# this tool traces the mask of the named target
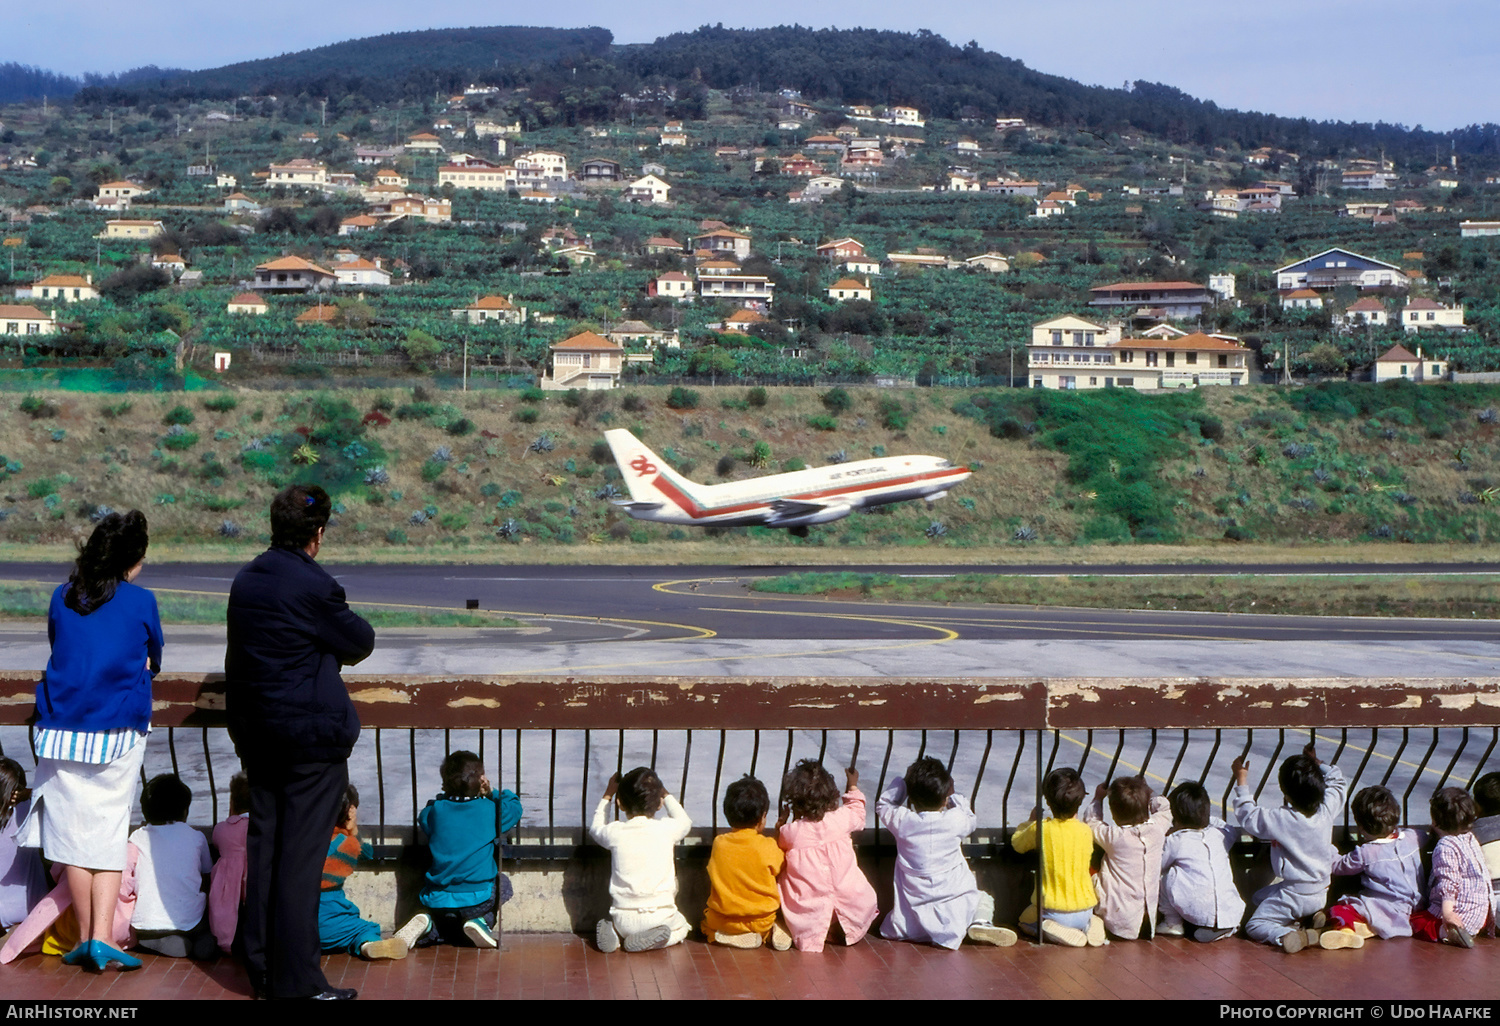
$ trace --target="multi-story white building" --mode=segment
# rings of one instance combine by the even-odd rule
[[[1429,298],[1410,298],[1407,302],[1400,315],[1402,327],[1408,333],[1431,329],[1460,330],[1465,327],[1463,306],[1447,307]]]
[[[1028,351],[1028,377],[1033,388],[1082,389],[1121,387],[1150,391],[1169,388],[1249,384],[1249,350],[1236,342],[1200,333],[1154,338],[1121,339],[1118,325],[1103,325],[1070,316],[1035,325]]]
[[[327,166],[321,162],[305,158],[297,158],[282,164],[271,163],[269,167],[268,184],[304,187],[327,187],[330,183]]]

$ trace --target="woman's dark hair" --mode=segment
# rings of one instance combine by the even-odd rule
[[[1174,827],[1181,829],[1203,829],[1209,826],[1212,808],[1212,802],[1209,794],[1202,784],[1192,781],[1188,781],[1180,784],[1169,793],[1169,802],[1173,817]]]
[[[666,794],[666,790],[657,774],[650,767],[637,767],[624,775],[618,784],[616,794],[620,808],[630,817],[654,815],[659,809]]]
[[[952,778],[943,763],[934,757],[927,756],[914,761],[907,769],[904,779],[908,800],[914,808],[920,811],[934,811],[943,809],[952,791]]]
[[[270,509],[271,543],[273,548],[304,549],[328,523],[332,514],[332,504],[327,492],[317,485],[296,484],[283,489],[273,498]]]
[[[1054,817],[1066,819],[1075,816],[1086,795],[1086,791],[1081,778],[1076,769],[1068,768],[1058,768],[1049,773],[1043,782],[1043,796]]]
[[[146,823],[153,825],[162,825],[186,820],[192,799],[191,789],[175,774],[163,774],[152,778],[145,784],[140,800],[142,815]]]
[[[753,776],[746,774],[726,787],[723,803],[723,810],[728,824],[735,829],[755,828],[769,812],[769,795],[763,783]]]
[[[785,776],[782,787],[782,801],[789,808],[792,818],[818,822],[828,813],[839,808],[841,804],[840,793],[834,778],[818,761],[810,758],[802,760]]]
[[[455,751],[446,756],[441,765],[440,771],[444,793],[453,797],[472,797],[480,794],[484,768],[482,762],[475,753],[468,751]]]
[[[139,510],[133,510],[123,514],[111,512],[102,519],[82,546],[69,579],[69,586],[64,596],[65,605],[81,615],[87,615],[112,599],[118,584],[127,572],[144,559],[149,542],[147,520]]]
[[[229,804],[230,815],[248,813],[250,805],[250,786],[247,774],[243,771],[235,774],[231,779],[229,790],[230,799]]]
[[[29,795],[24,768],[16,761],[7,757],[0,757],[0,830],[9,823],[16,803]]]
[[[1431,825],[1448,834],[1461,834],[1470,832],[1477,817],[1477,807],[1471,795],[1465,789],[1458,787],[1445,787],[1435,792],[1430,801]]]
[[[1400,803],[1389,789],[1383,786],[1375,785],[1363,789],[1356,794],[1351,804],[1351,810],[1357,826],[1371,838],[1388,838],[1400,823],[1402,814]]]
[[[360,801],[358,792],[355,786],[351,783],[347,787],[340,804],[336,825],[341,826],[346,822],[352,809],[358,808]]]

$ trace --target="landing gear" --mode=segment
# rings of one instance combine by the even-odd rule
[[[809,534],[809,528],[805,525],[787,528],[790,535],[801,538],[806,538]]]

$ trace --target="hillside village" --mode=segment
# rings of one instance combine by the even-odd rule
[[[982,468],[955,504],[854,518],[808,543],[891,544],[1358,539],[1481,543],[1499,529],[1493,384],[1500,376],[1500,223],[1490,218],[1500,176],[1478,156],[1395,160],[1377,153],[1170,142],[1131,131],[1104,135],[1010,114],[937,117],[919,107],[805,99],[796,89],[651,87],[610,101],[616,116],[567,120],[530,86],[473,81],[466,88],[399,105],[305,94],[0,108],[0,380],[26,398],[1,405],[15,437],[1,464],[0,537],[41,540],[114,500],[148,504],[176,538],[254,539],[261,492],[290,473],[328,482],[354,529],[385,545],[662,540],[670,533],[620,518],[618,474],[594,444],[604,424],[632,426],[684,474],[723,479],[901,451],[937,452]],[[197,404],[47,397],[43,387],[241,389]],[[1108,454],[1067,427],[1080,419],[1112,442]],[[102,459],[115,495],[75,471]],[[104,415],[104,450],[86,425]]]

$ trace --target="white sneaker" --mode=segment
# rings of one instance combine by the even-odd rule
[[[1109,941],[1104,922],[1099,916],[1091,916],[1086,933],[1087,946],[1096,947],[1108,945]]]
[[[792,938],[788,931],[779,922],[773,925],[770,940],[770,945],[774,951],[788,951],[792,946]]]
[[[620,938],[612,923],[609,919],[600,919],[596,925],[596,942],[600,951],[604,953],[612,953],[618,950],[621,944]]]
[[[463,927],[463,931],[476,948],[493,949],[498,948],[498,943],[494,934],[482,919],[477,918],[466,921]]]
[[[425,913],[419,913],[414,916],[399,930],[393,936],[403,941],[409,948],[415,947],[418,940],[425,936],[431,928],[431,917]]]
[[[364,958],[372,960],[397,960],[405,958],[409,949],[407,944],[397,936],[387,939],[367,942],[361,946],[360,953]]]
[[[1164,920],[1157,927],[1155,933],[1158,936],[1175,937],[1182,937],[1186,935],[1186,930],[1184,922],[1169,922]]]
[[[640,952],[661,949],[667,947],[671,937],[671,929],[666,926],[659,926],[626,936],[623,940],[623,946],[627,952]]]
[[[758,935],[753,933],[735,934],[729,934],[721,932],[716,932],[711,936],[714,943],[727,947],[749,950],[758,948],[762,946],[762,938]]]
[[[1088,936],[1085,931],[1074,928],[1064,926],[1052,920],[1044,920],[1041,924],[1041,932],[1044,938],[1049,942],[1071,947],[1084,947],[1088,945]]]
[[[983,923],[979,923],[969,926],[967,933],[967,938],[974,943],[1002,947],[1014,946],[1018,939],[1016,932],[1007,928]]]

